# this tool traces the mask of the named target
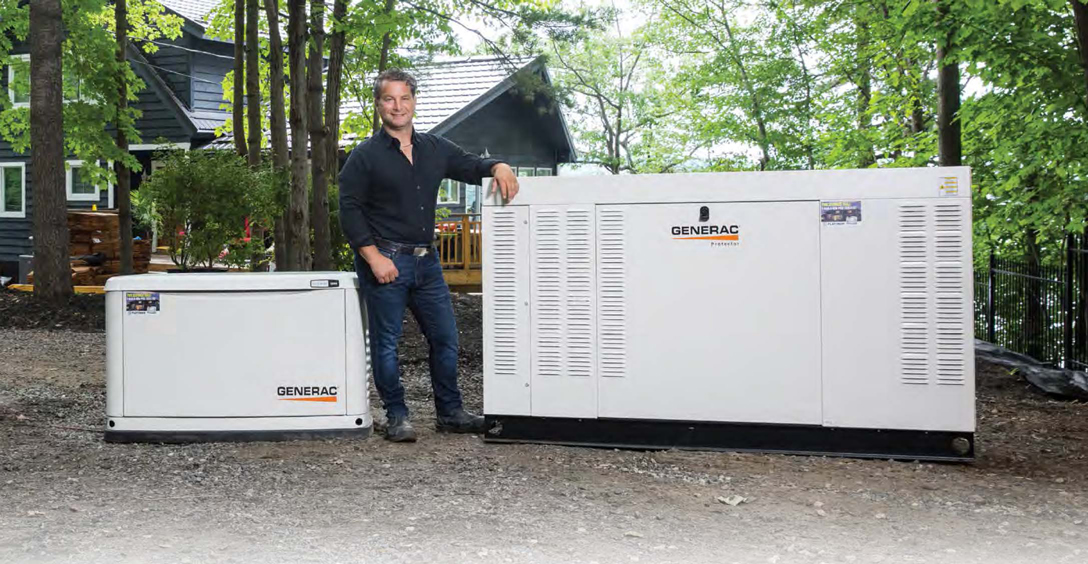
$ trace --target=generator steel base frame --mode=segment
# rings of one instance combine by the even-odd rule
[[[365,439],[372,433],[373,421],[369,413],[350,415],[307,417],[179,418],[108,417],[103,439],[110,443],[167,443],[171,444],[213,442],[281,441],[332,438],[350,438]]]
[[[966,432],[839,428],[819,426],[622,419],[595,419],[486,415],[487,429],[484,441],[503,443],[537,443],[595,447],[655,450],[680,449],[834,456],[861,458],[955,462],[972,462],[975,457],[974,433]]]

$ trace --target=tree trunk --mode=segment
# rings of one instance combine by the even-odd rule
[[[246,98],[248,121],[248,164],[252,167],[260,166],[261,132],[261,108],[259,64],[260,53],[259,44],[259,15],[260,5],[258,0],[246,0],[246,88],[247,94]]]
[[[232,110],[232,118],[233,136],[237,153],[243,158],[247,156],[247,150],[244,129],[244,86],[245,82],[244,67],[245,5],[244,0],[235,0],[234,37],[233,91]]]
[[[937,53],[938,75],[938,145],[940,166],[960,166],[962,162],[961,139],[961,129],[958,114],[960,107],[960,83],[958,62],[951,60],[950,53],[953,49],[952,40],[955,33],[949,21],[949,0],[939,0],[938,9],[938,28],[943,35],[938,41]]]
[[[31,97],[30,120],[32,184],[34,188],[33,232],[34,266],[34,291],[36,295],[56,304],[66,303],[72,295],[71,275],[68,257],[69,238],[66,211],[66,198],[62,128],[62,50],[63,32],[60,0],[33,0],[30,5],[30,25],[28,38],[31,48]]]
[[[328,198],[326,132],[323,116],[323,88],[325,4],[323,0],[311,0],[311,36],[308,69],[308,84],[307,101],[309,108],[309,124],[313,187],[311,215],[314,234],[314,270],[327,271],[332,269],[331,238],[329,222],[329,205]]]
[[[337,187],[339,170],[339,156],[338,145],[340,138],[340,132],[339,109],[341,97],[341,83],[345,50],[345,36],[342,25],[347,9],[347,0],[335,0],[333,15],[333,31],[329,39],[329,61],[325,99],[326,143],[326,164],[328,172],[328,184],[330,188]]]
[[[857,125],[861,141],[861,145],[857,163],[859,168],[868,168],[875,164],[876,160],[874,149],[868,134],[872,124],[872,116],[870,109],[872,98],[872,67],[869,54],[871,39],[870,27],[861,12],[869,8],[860,4],[856,6],[855,21],[857,36],[857,48],[855,53],[858,63],[858,72]]]
[[[286,236],[288,243],[287,270],[310,270],[310,254],[308,216],[307,116],[306,91],[306,0],[289,0],[289,55],[291,98],[290,113],[291,139],[291,191],[288,209]]]
[[[248,143],[247,162],[250,167],[256,169],[261,165],[261,148],[262,142],[260,77],[259,68],[260,47],[259,40],[259,23],[260,5],[258,0],[246,0],[246,99],[248,123]],[[251,217],[248,224],[250,240],[261,242],[261,246],[250,258],[250,270],[261,270],[264,251],[265,226],[255,223]]]
[[[120,236],[120,271],[122,275],[133,274],[133,248],[131,198],[130,194],[131,184],[131,174],[126,165],[120,160],[115,163],[115,173],[117,177],[116,191]],[[120,124],[127,109],[127,84],[124,70],[127,65],[128,24],[127,19],[127,0],[116,0],[115,9],[115,21],[117,32],[117,59],[121,66],[118,76],[119,95],[117,113],[118,117],[117,138],[117,146],[121,153],[128,154],[129,146],[125,130]]]
[[[379,62],[378,71],[379,74],[387,69],[388,63],[389,53],[391,45],[391,32],[387,32],[383,35],[382,46]],[[376,105],[373,110],[372,129],[372,134],[376,133],[380,125],[380,117]],[[395,0],[386,0],[384,9],[384,13],[388,15],[392,12],[395,6]]]
[[[269,30],[269,75],[270,97],[270,137],[273,165],[277,171],[286,171],[289,166],[289,159],[286,126],[286,114],[284,98],[284,72],[283,47],[279,23],[279,0],[264,0]],[[274,227],[275,263],[277,270],[286,270],[287,244],[285,232],[286,213],[276,219]]]
[[[1084,76],[1086,90],[1084,102],[1085,106],[1084,110],[1088,115],[1088,7],[1083,0],[1070,0],[1074,16],[1079,54]]]

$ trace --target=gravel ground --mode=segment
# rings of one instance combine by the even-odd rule
[[[1055,401],[1033,391],[1021,379],[987,365],[978,366],[980,458],[969,466],[810,457],[665,451],[646,452],[526,445],[490,445],[473,436],[435,435],[424,342],[409,321],[402,351],[408,395],[421,441],[413,445],[392,445],[380,439],[178,445],[105,445],[100,434],[104,404],[104,333],[89,331],[0,328],[0,562],[352,562],[761,563],[816,562],[1081,563],[1088,561],[1088,405]],[[462,382],[468,407],[479,411],[481,400],[480,299],[463,296],[456,301],[462,339]]]

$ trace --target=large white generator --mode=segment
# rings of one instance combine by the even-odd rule
[[[357,293],[358,281],[354,273],[338,272],[277,273],[146,274],[111,278],[106,285],[107,374],[106,439],[110,441],[163,441],[279,439],[337,435],[368,436],[372,425],[367,392],[369,359],[364,310]]]
[[[663,448],[699,448],[921,459],[968,460],[974,457],[975,404],[973,333],[970,170],[943,168],[521,178],[521,192],[508,204],[493,198],[484,202],[484,410],[489,422],[488,440]]]

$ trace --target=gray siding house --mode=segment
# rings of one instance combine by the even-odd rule
[[[445,136],[470,152],[505,159],[522,175],[555,175],[559,164],[575,160],[573,142],[561,112],[545,98],[527,101],[517,88],[513,73],[533,73],[550,82],[547,70],[541,58],[525,58],[503,64],[495,57],[461,57],[442,60],[416,70],[420,83],[416,128]],[[184,18],[183,35],[175,40],[159,42],[159,51],[148,55],[131,46],[129,54],[133,69],[146,85],[134,106],[143,112],[136,125],[143,139],[130,149],[143,165],[143,172],[133,175],[132,186],[137,191],[141,180],[153,171],[152,152],[166,147],[199,148],[211,145],[231,147],[227,139],[216,135],[215,130],[231,119],[223,98],[222,81],[233,65],[233,44],[206,37],[207,17],[219,0],[162,0],[163,6]],[[29,153],[16,153],[7,142],[0,140],[0,274],[15,276],[20,255],[30,254],[34,198]],[[71,160],[66,173],[69,209],[115,209],[113,186],[95,187],[81,181],[78,161]],[[481,188],[448,181],[440,193],[439,204],[454,213],[478,212]],[[26,64],[0,66],[0,94],[21,105],[29,100],[10,86],[16,72],[25,72]],[[342,118],[354,112],[363,113],[364,104],[357,100],[345,100],[341,107]],[[28,60],[29,45],[17,45],[13,51],[16,59]],[[346,137],[342,145],[349,147],[359,140]]]

